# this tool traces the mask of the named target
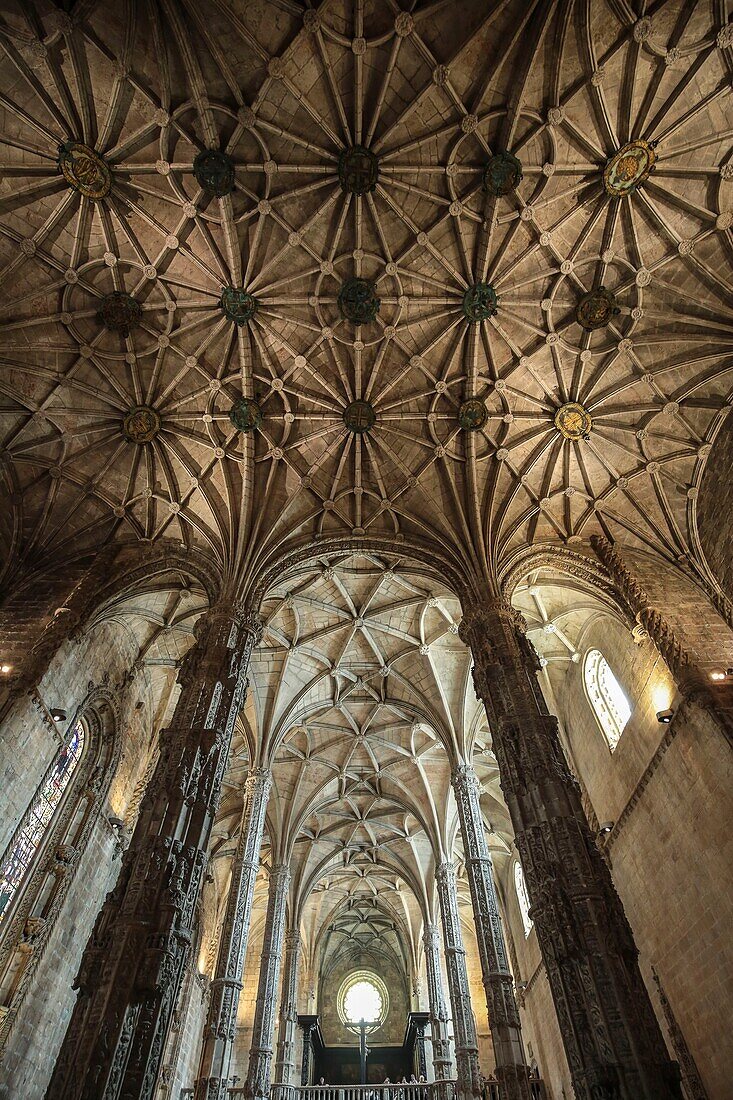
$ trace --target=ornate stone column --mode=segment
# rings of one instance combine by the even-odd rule
[[[451,861],[445,861],[437,867],[436,876],[443,929],[447,976],[452,1009],[457,1075],[457,1093],[461,1100],[470,1100],[481,1095],[478,1059],[478,1043],[471,1001],[464,947],[458,911],[455,869]]]
[[[297,985],[301,946],[300,931],[297,926],[288,931],[285,937],[285,964],[281,994],[278,1041],[275,1079],[278,1083],[287,1084],[294,1083],[295,1069],[295,1036],[298,1017],[297,1012]]]
[[[530,895],[534,920],[578,1100],[668,1100],[681,1097],[678,1067],[668,1060],[662,1036],[638,967],[635,944],[620,901],[584,816],[578,786],[566,763],[558,737],[557,720],[549,714],[537,680],[538,657],[525,635],[522,617],[503,601],[487,597],[466,612],[459,633],[473,650],[475,691],[485,703],[501,778]]]
[[[284,933],[287,897],[290,881],[290,871],[287,865],[281,864],[273,868],[270,875],[268,901],[257,996],[251,1043],[247,1080],[245,1086],[245,1096],[262,1100],[269,1097],[273,1037],[278,985]]]
[[[495,1072],[502,1100],[530,1100],[529,1069],[525,1063],[518,1006],[515,999],[513,981],[509,966],[493,879],[493,868],[485,836],[479,798],[480,784],[473,767],[463,764],[455,771],[452,779],[463,840],[466,865],[469,883],[496,1067]]]
[[[226,1100],[237,1014],[251,915],[266,809],[271,787],[271,773],[264,769],[253,769],[248,775],[244,788],[245,795],[240,836],[231,869],[231,878],[215,973],[211,986],[211,993],[198,1079],[195,1088],[195,1100]]]
[[[192,929],[212,824],[218,804],[235,719],[244,699],[249,658],[262,629],[255,615],[222,602],[201,618],[196,629],[197,640],[179,669],[181,692],[170,728],[161,734],[161,754],[142,805],[130,846],[125,854],[117,885],[107,898],[97,920],[77,977],[78,999],[47,1093],[48,1100],[149,1100],[153,1095],[166,1038],[192,940]]]
[[[300,1085],[307,1086],[310,1082],[310,1076],[312,1045],[313,1041],[312,1036],[318,1025],[318,1015],[299,1015],[297,1018],[303,1034],[303,1041],[301,1067],[301,1076]]]
[[[439,946],[440,936],[438,927],[433,924],[426,924],[423,936],[423,941],[425,953],[429,1008],[431,1020],[431,1040],[433,1051],[433,1068],[436,1081],[449,1080],[452,1074],[452,1068],[447,1030],[448,1014],[444,996],[440,964]]]

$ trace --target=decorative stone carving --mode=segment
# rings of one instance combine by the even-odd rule
[[[59,145],[59,168],[70,187],[89,199],[100,200],[108,195],[112,186],[112,173],[101,156],[88,146],[82,143],[73,141]]]
[[[506,151],[501,151],[490,158],[483,171],[482,180],[484,189],[490,196],[505,196],[515,189],[523,178],[522,165],[518,158]]]
[[[605,165],[603,173],[603,185],[606,193],[615,198],[620,198],[631,194],[648,179],[656,160],[656,155],[653,145],[639,138],[625,145],[614,154]]]
[[[495,1057],[496,1073],[502,1100],[530,1100],[529,1069],[525,1062],[519,1017],[494,885],[491,859],[486,841],[480,805],[480,784],[473,767],[463,764],[455,771],[452,779],[461,828],[478,945]]]
[[[476,431],[484,427],[488,419],[488,411],[484,402],[478,398],[469,398],[460,405],[457,418],[460,427],[466,431]]]
[[[118,882],[104,903],[83,957],[76,984],[80,992],[46,1096],[55,1100],[127,1096],[151,1100],[191,944],[196,905],[206,861],[211,825],[218,804],[235,719],[244,699],[250,653],[262,630],[257,616],[223,600],[196,623],[196,642],[183,660],[179,673],[181,691],[170,728],[162,738],[160,757],[144,799],[130,846],[124,854]]]
[[[161,425],[161,419],[157,411],[148,406],[141,405],[130,409],[123,419],[123,433],[129,441],[139,444],[149,443],[157,436]]]
[[[577,323],[587,331],[595,331],[608,325],[614,316],[620,313],[614,294],[602,286],[601,286],[582,296],[577,305],[575,314]]]
[[[463,314],[467,321],[475,323],[488,319],[497,313],[498,300],[496,292],[490,283],[479,282],[469,287],[464,294],[462,302]]]
[[[470,1100],[481,1095],[481,1088],[478,1059],[478,1043],[471,1001],[465,954],[458,911],[455,871],[452,862],[446,861],[437,866],[436,879],[442,920],[447,974],[452,1011],[457,1075],[457,1093],[461,1100]]]
[[[211,986],[211,993],[198,1078],[195,1089],[196,1100],[224,1100],[236,1027],[236,1018],[249,930],[256,877],[259,867],[259,856],[267,804],[271,788],[271,773],[265,769],[252,769],[245,782],[244,803],[240,835],[232,865],[231,878],[215,973]]]
[[[268,1100],[270,1088],[270,1070],[275,1014],[284,932],[287,896],[290,882],[290,871],[287,865],[282,864],[274,868],[271,873],[257,996],[251,1041],[249,1066],[245,1089],[245,1097],[261,1100]]]
[[[226,318],[241,327],[254,317],[258,304],[256,298],[241,287],[228,286],[223,289],[220,301],[220,307]]]
[[[378,182],[379,174],[379,164],[377,156],[371,150],[359,145],[355,145],[342,151],[339,157],[338,166],[338,175],[341,186],[345,192],[356,195],[363,195],[375,190]]]
[[[260,428],[264,418],[260,405],[255,400],[245,397],[241,397],[232,406],[229,413],[229,417],[233,425],[240,431],[246,434]]]
[[[346,426],[352,433],[360,435],[369,432],[376,422],[376,413],[370,402],[363,400],[355,400],[344,409],[343,419]]]
[[[338,306],[343,317],[358,325],[371,323],[375,320],[380,308],[380,299],[377,295],[375,284],[369,280],[361,278],[351,278],[346,281],[341,288],[338,295]]]
[[[433,1067],[436,1081],[450,1080],[452,1076],[452,1067],[447,1029],[448,1014],[443,991],[439,952],[440,935],[438,927],[433,924],[426,924],[423,936],[426,966],[428,1000],[431,1018],[431,1039],[433,1051]]]
[[[554,419],[555,425],[562,436],[566,439],[573,441],[588,438],[592,427],[592,418],[585,408],[577,402],[568,402],[561,406],[557,411]]]
[[[485,703],[501,778],[532,905],[530,912],[536,929],[578,1100],[591,1100],[608,1095],[620,1100],[680,1098],[677,1066],[670,1062],[637,963],[634,941],[620,901],[584,816],[578,785],[569,770],[560,743],[556,719],[549,714],[536,675],[539,663],[521,615],[500,599],[487,594],[466,610],[459,633],[473,651],[475,692]]]
[[[278,1048],[275,1077],[277,1082],[287,1085],[295,1083],[295,1030],[297,1023],[297,988],[301,946],[300,930],[296,927],[290,929],[285,937],[285,965],[282,984],[278,1039]]]
[[[220,198],[224,197],[233,191],[235,184],[235,166],[230,156],[216,149],[210,149],[200,152],[195,158],[193,164],[193,171],[197,182],[207,193]]]
[[[96,319],[110,331],[117,332],[124,337],[128,336],[130,331],[139,324],[142,318],[142,308],[139,302],[132,296],[123,292],[115,291],[102,298],[99,311]]]

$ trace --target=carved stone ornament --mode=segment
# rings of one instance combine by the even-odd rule
[[[161,419],[157,411],[148,406],[142,405],[131,408],[123,419],[123,434],[128,441],[138,444],[145,444],[151,442],[158,434],[161,424]]]
[[[478,282],[468,288],[464,294],[462,302],[462,309],[466,320],[473,323],[485,320],[497,313],[498,300],[496,292],[490,283]]]
[[[656,160],[656,154],[652,145],[644,140],[638,139],[623,146],[607,161],[603,173],[603,185],[607,194],[617,198],[632,194],[636,189],[648,179]]]
[[[102,157],[87,145],[77,142],[68,142],[59,146],[59,167],[66,181],[71,187],[82,195],[93,200],[101,200],[109,194],[112,184],[112,173]]]
[[[338,175],[341,186],[345,192],[356,195],[363,195],[375,190],[378,182],[379,170],[378,158],[371,150],[359,145],[355,145],[342,151],[338,163]]]
[[[460,405],[457,417],[459,425],[464,431],[475,431],[483,428],[487,421],[488,417],[488,411],[484,402],[478,398],[469,398]]]
[[[576,402],[568,402],[561,406],[556,412],[554,420],[555,426],[564,438],[573,441],[588,438],[592,427],[592,417],[582,405]]]
[[[234,162],[227,154],[215,149],[201,151],[195,158],[193,164],[193,171],[197,182],[207,193],[220,198],[229,194],[233,191],[235,183],[235,171]]]
[[[343,414],[344,423],[349,430],[355,434],[360,435],[369,432],[376,422],[376,413],[370,402],[363,400],[355,400],[345,408]]]
[[[620,312],[615,295],[605,287],[601,286],[582,296],[576,308],[576,319],[579,325],[587,331],[595,331],[608,325],[612,318]]]
[[[490,158],[483,171],[482,180],[484,189],[489,195],[497,197],[506,195],[516,188],[523,178],[522,165],[518,158],[506,151],[501,151]]]
[[[142,318],[142,305],[132,296],[122,291],[115,291],[103,297],[96,319],[109,330],[120,333],[123,337],[127,337],[131,329],[138,325]]]
[[[374,321],[379,311],[381,302],[376,292],[376,286],[372,281],[357,277],[346,280],[338,294],[338,305],[342,316],[356,324],[366,324]]]
[[[257,299],[242,288],[228,286],[223,289],[220,301],[220,306],[226,318],[239,326],[243,326],[254,317],[257,307]]]
[[[249,433],[261,427],[264,417],[261,409],[258,403],[252,399],[241,397],[235,403],[230,410],[229,415],[231,421],[235,428],[244,433]]]

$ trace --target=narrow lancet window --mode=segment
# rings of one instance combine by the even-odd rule
[[[0,866],[0,925],[18,892],[39,848],[48,832],[55,814],[82,755],[85,737],[82,725],[79,721],[73,728],[68,739],[56,758],[50,772],[45,778],[22,822],[21,826]]]
[[[584,666],[584,679],[586,691],[593,710],[609,745],[611,752],[615,750],[621,735],[631,715],[631,707],[621,686],[601,651],[597,649],[590,649],[586,655]]]
[[[533,926],[533,922],[529,914],[530,904],[525,882],[523,871],[521,864],[517,861],[514,866],[514,872],[515,888],[521,915],[524,929],[525,938],[528,937]]]

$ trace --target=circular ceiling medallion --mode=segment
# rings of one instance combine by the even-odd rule
[[[523,178],[521,162],[512,154],[506,151],[500,151],[489,159],[484,169],[482,178],[484,190],[491,196],[504,196],[516,188]]]
[[[378,158],[372,151],[360,145],[356,145],[342,151],[338,163],[338,175],[341,186],[345,192],[357,195],[362,195],[375,190],[378,180],[379,171]]]
[[[259,428],[263,422],[263,413],[258,403],[252,399],[245,397],[241,397],[233,405],[229,413],[230,420],[237,430],[247,433]]]
[[[376,413],[370,402],[363,400],[355,400],[344,409],[343,418],[346,427],[355,434],[363,434],[369,431],[374,425],[376,421]]]
[[[351,278],[344,283],[338,295],[338,306],[343,317],[357,324],[366,324],[374,321],[379,311],[380,305],[380,300],[376,292],[376,287],[374,283],[368,280],[360,278]]]
[[[98,321],[111,331],[117,332],[126,337],[131,329],[140,323],[142,316],[142,306],[134,297],[124,292],[115,291],[102,298],[97,317]]]
[[[603,183],[606,193],[614,197],[623,197],[634,192],[638,187],[648,179],[656,160],[656,154],[653,147],[646,141],[639,139],[625,145],[607,161],[603,174]]]
[[[234,163],[231,157],[215,148],[200,152],[195,158],[193,164],[193,172],[198,183],[206,192],[217,197],[223,197],[233,192],[235,180],[235,170]]]
[[[592,418],[583,406],[575,402],[570,402],[561,406],[557,411],[554,419],[555,425],[562,436],[566,439],[575,441],[587,438],[590,433],[592,425]]]
[[[129,441],[139,444],[150,443],[160,431],[161,421],[159,414],[149,406],[142,405],[131,408],[123,418],[123,433]]]
[[[470,398],[461,404],[458,411],[458,422],[460,427],[467,431],[475,431],[480,429],[486,424],[488,417],[488,411],[483,401],[478,398]]]
[[[497,313],[498,299],[495,291],[491,283],[479,282],[467,288],[462,301],[462,308],[464,315],[469,322],[478,322],[489,318]]]
[[[254,296],[247,292],[242,288],[228,286],[223,289],[220,301],[220,306],[225,316],[239,326],[242,326],[252,319],[257,309],[257,301]]]
[[[59,146],[59,167],[67,183],[75,190],[86,197],[95,200],[100,200],[109,194],[112,184],[112,174],[102,157],[85,144],[77,142],[68,142]]]
[[[576,308],[576,321],[587,331],[593,331],[605,327],[615,315],[619,314],[620,310],[616,302],[615,295],[602,286],[600,286],[582,297]]]

